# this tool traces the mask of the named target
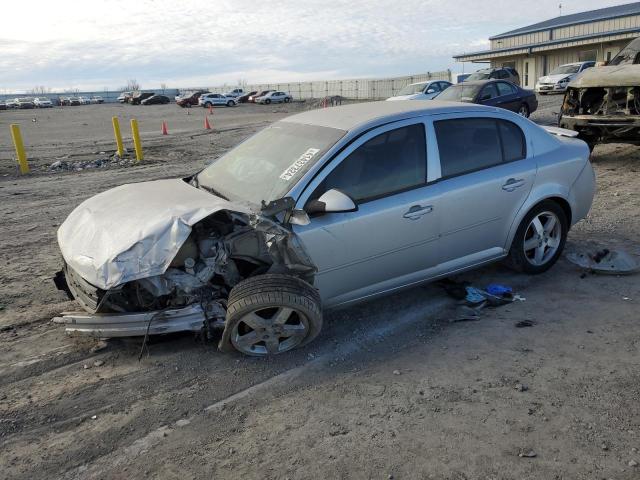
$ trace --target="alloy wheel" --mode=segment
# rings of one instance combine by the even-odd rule
[[[306,316],[293,308],[285,307],[268,307],[255,310],[245,315],[236,323],[231,334],[231,342],[237,350],[248,355],[260,356],[278,354],[292,349],[303,343],[309,332],[309,323]]]
[[[561,243],[562,235],[562,227],[558,218],[555,213],[548,211],[543,211],[534,217],[529,224],[525,233],[523,246],[525,257],[529,263],[535,266],[542,266],[551,260],[555,255]]]

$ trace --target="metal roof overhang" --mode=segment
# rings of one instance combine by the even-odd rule
[[[539,52],[599,43],[633,38],[640,34],[640,28],[634,26],[634,28],[618,30],[609,32],[603,32],[576,37],[561,39],[540,43],[490,50],[481,51],[457,55],[452,57],[460,62],[480,62],[502,57],[522,55],[529,55],[533,53]]]

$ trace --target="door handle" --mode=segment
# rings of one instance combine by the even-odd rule
[[[511,192],[525,184],[525,181],[522,179],[509,178],[502,186],[502,189],[508,192]]]
[[[416,220],[420,218],[424,215],[429,213],[433,211],[433,206],[429,205],[429,206],[414,205],[405,213],[403,214],[403,218],[412,220]]]

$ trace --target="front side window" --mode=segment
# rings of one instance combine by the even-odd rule
[[[506,95],[510,95],[514,93],[514,88],[510,85],[504,82],[498,82],[496,85],[500,96]]]
[[[440,158],[442,177],[450,177],[494,166],[506,162],[526,158],[526,149],[524,136],[520,128],[512,122],[489,118],[464,118],[462,119],[443,120],[434,122]]]
[[[415,124],[380,134],[361,145],[340,163],[325,179],[316,191],[320,195],[330,189],[338,189],[352,197],[356,203],[360,203],[426,184],[426,145],[424,124]]]
[[[480,96],[480,100],[483,101],[489,100],[497,97],[498,96],[498,92],[496,87],[494,83],[490,83],[485,86],[482,90]]]

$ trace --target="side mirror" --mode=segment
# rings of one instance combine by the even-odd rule
[[[308,214],[349,212],[357,211],[358,208],[352,199],[344,193],[336,189],[330,189],[319,198],[308,203],[305,210]]]

